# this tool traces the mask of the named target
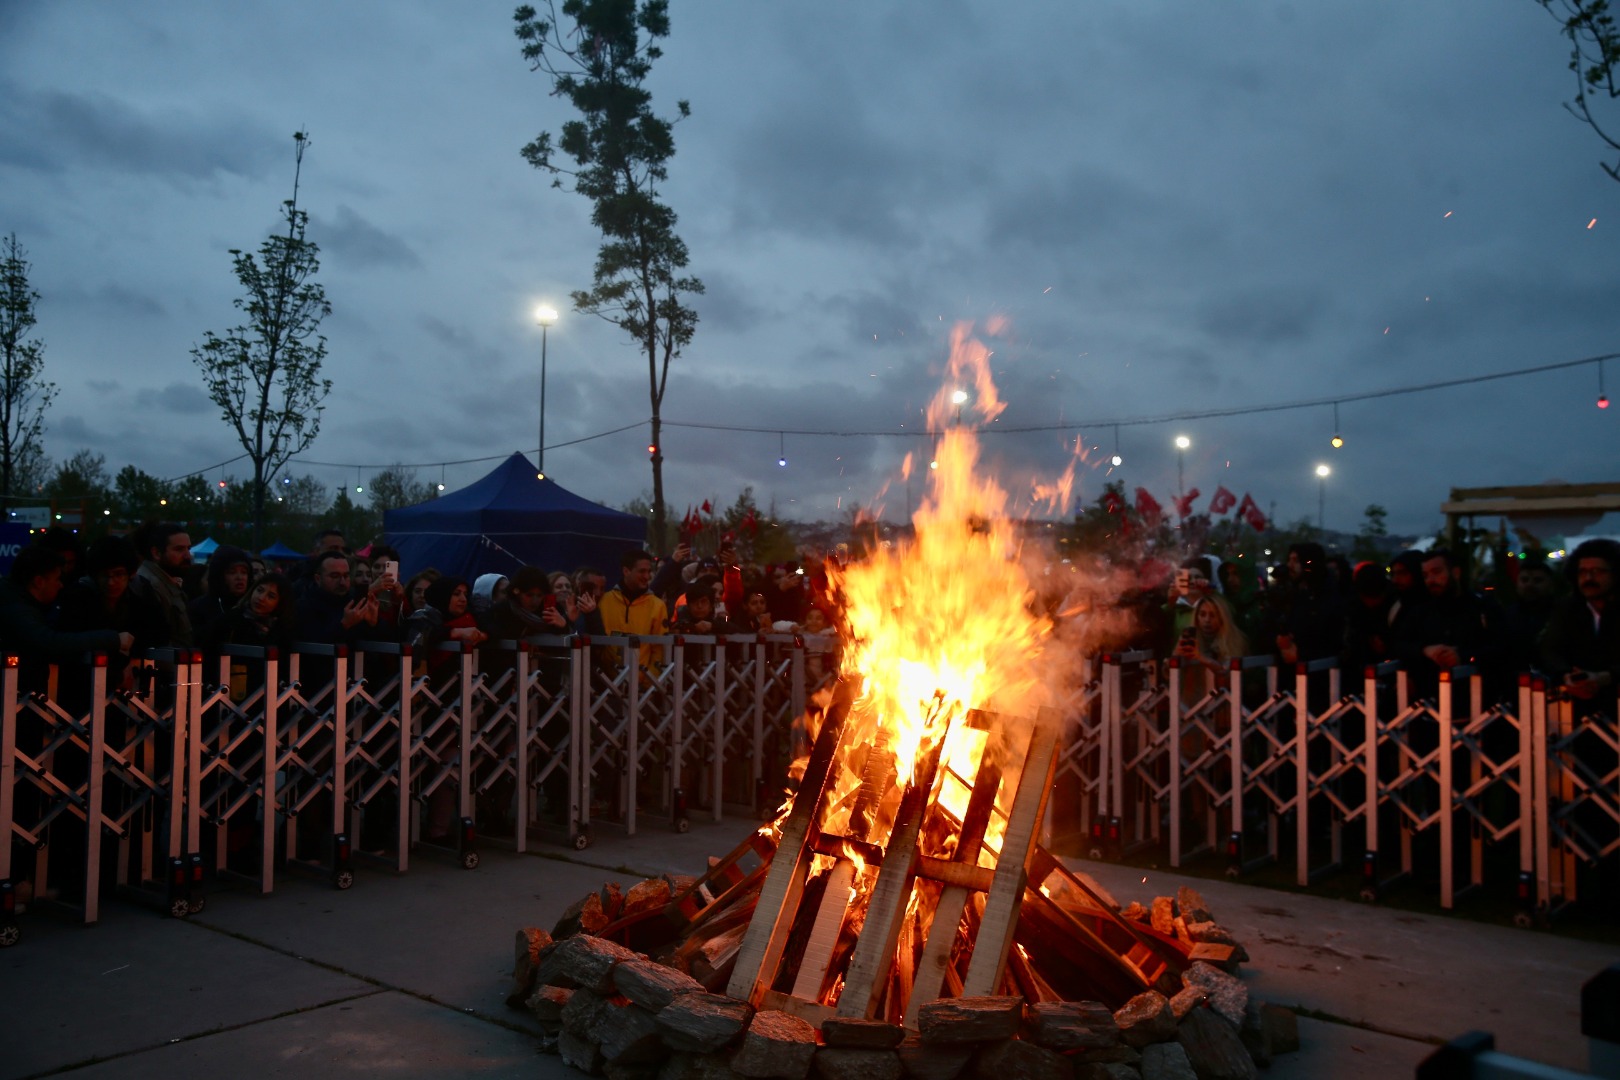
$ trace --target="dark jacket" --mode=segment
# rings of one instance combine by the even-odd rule
[[[1573,669],[1592,673],[1609,672],[1611,680],[1610,695],[1620,688],[1620,609],[1612,597],[1606,604],[1600,627],[1594,628],[1592,611],[1583,597],[1576,595],[1563,598],[1547,622],[1540,639],[1540,659],[1548,675],[1560,680]]]
[[[47,686],[49,665],[75,662],[83,658],[85,654],[98,651],[117,654],[120,648],[119,631],[108,628],[62,630],[50,625],[46,618],[47,606],[40,603],[10,580],[0,580],[0,645],[19,658],[20,688],[30,692],[42,692]]]

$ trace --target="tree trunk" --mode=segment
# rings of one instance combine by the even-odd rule
[[[651,443],[653,450],[651,457],[653,481],[653,543],[657,554],[668,554],[661,550],[665,545],[667,527],[662,472],[663,457],[661,439],[661,419],[655,411],[651,421]]]

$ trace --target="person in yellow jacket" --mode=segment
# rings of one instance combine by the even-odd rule
[[[644,551],[631,551],[621,559],[621,583],[601,595],[597,608],[605,631],[608,635],[632,635],[655,636],[667,634],[668,612],[664,601],[649,590],[653,574],[654,557]],[[640,664],[644,670],[656,670],[663,662],[662,647],[644,643],[640,648]]]

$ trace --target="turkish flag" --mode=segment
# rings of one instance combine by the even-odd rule
[[[1237,497],[1223,486],[1219,486],[1212,499],[1209,509],[1210,515],[1222,515],[1230,511],[1237,501]]]
[[[1138,487],[1135,494],[1135,507],[1137,511],[1150,525],[1156,523],[1162,516],[1162,507],[1145,488]]]
[[[1198,498],[1201,493],[1199,489],[1195,487],[1173,501],[1178,517],[1185,519],[1190,515],[1192,503]]]
[[[701,507],[702,514],[712,514],[712,506],[710,500],[705,500]]]
[[[1249,494],[1246,492],[1237,510],[1237,515],[1241,517],[1253,528],[1257,531],[1263,531],[1267,525],[1267,518]]]

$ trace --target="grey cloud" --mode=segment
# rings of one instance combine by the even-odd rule
[[[140,408],[174,413],[182,415],[197,415],[213,412],[216,407],[206,393],[194,384],[176,382],[160,389],[143,389],[137,392],[135,402]]]
[[[1200,306],[1197,317],[1200,328],[1222,345],[1241,347],[1267,347],[1303,341],[1316,330],[1324,307],[1324,299],[1317,291],[1278,284],[1269,288],[1251,288],[1215,297]]]
[[[83,94],[51,89],[34,90],[7,80],[0,83],[0,162],[46,173],[57,173],[73,167],[107,168],[130,173],[200,180],[223,174],[252,177],[283,152],[274,137],[257,124],[238,116],[199,116],[172,109],[162,113],[144,112],[104,94]]]
[[[367,267],[389,266],[416,268],[423,264],[412,248],[398,237],[382,230],[345,204],[340,204],[334,219],[328,220],[311,215],[311,239],[340,260]]]

